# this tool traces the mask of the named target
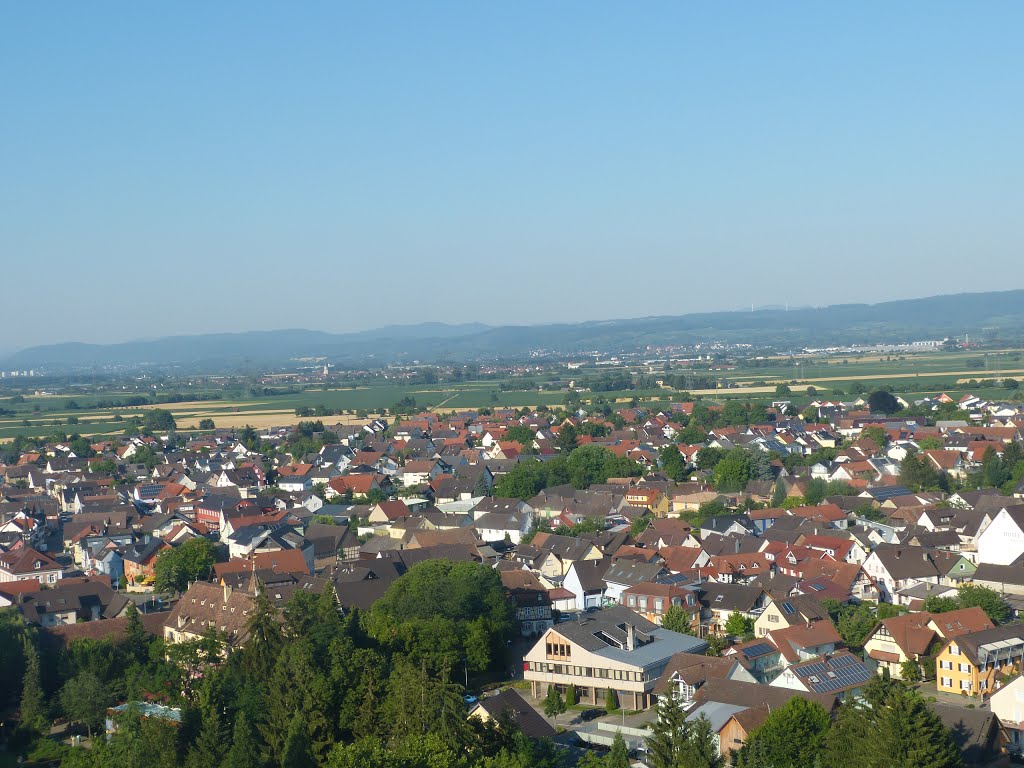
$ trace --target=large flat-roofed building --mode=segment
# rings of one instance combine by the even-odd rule
[[[651,706],[653,688],[672,657],[678,653],[703,653],[708,645],[703,640],[664,629],[644,619],[622,605],[582,615],[577,620],[560,623],[548,629],[524,658],[524,678],[530,682],[533,698],[544,697],[552,685],[563,691],[574,685],[581,703],[599,704],[604,702],[607,688],[614,690],[622,707],[638,710]]]

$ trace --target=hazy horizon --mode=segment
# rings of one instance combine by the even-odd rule
[[[684,6],[668,3],[629,8],[608,4],[269,5],[77,6],[7,5],[0,9],[0,61],[9,74],[0,195],[0,242],[9,328],[0,352],[59,342],[113,343],[141,338],[282,328],[344,332],[429,321],[528,325],[743,309],[755,305],[863,303],[1019,287],[1000,283],[1019,272],[1024,64],[1018,37],[1024,6],[913,2],[893,5]]]

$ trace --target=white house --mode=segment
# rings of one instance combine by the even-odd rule
[[[513,544],[518,545],[531,528],[533,520],[532,513],[525,511],[513,513],[488,512],[477,518],[473,524],[481,540],[485,542],[501,542],[507,538]]]
[[[56,562],[45,555],[29,547],[24,547],[10,552],[0,553],[0,583],[36,579],[42,584],[54,584],[62,578],[62,567]]]
[[[1019,675],[1011,681],[1003,685],[990,696],[990,710],[999,720],[1009,738],[1008,750],[1018,754],[1024,749],[1024,676]]]
[[[1007,565],[1017,560],[1024,552],[1024,507],[1004,508],[997,513],[991,522],[977,538],[977,546],[978,562],[999,565]]]

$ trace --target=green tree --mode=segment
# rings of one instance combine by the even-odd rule
[[[782,707],[773,711],[761,726],[751,733],[739,754],[741,763],[745,768],[804,768],[815,765],[831,722],[829,714],[822,706],[795,695]]]
[[[868,439],[880,449],[884,449],[888,441],[888,437],[886,432],[881,426],[868,426],[861,430],[860,437]]]
[[[60,692],[61,707],[69,720],[86,726],[90,739],[92,730],[103,722],[108,704],[108,693],[99,678],[91,672],[83,671],[65,683]]]
[[[889,415],[896,413],[901,407],[896,398],[892,393],[885,390],[876,390],[869,395],[868,402],[869,407],[872,413],[879,413]]]
[[[528,427],[518,425],[509,428],[504,435],[505,440],[517,442],[525,446],[531,446],[536,438],[536,433]]]
[[[974,607],[980,607],[995,624],[1003,624],[1009,619],[1011,614],[1010,607],[998,592],[986,586],[974,584],[967,584],[960,587],[958,591],[958,601],[961,607],[965,608]]]
[[[682,481],[688,476],[687,465],[680,452],[675,444],[669,444],[661,449],[659,453],[659,461],[661,468],[670,479],[676,481]]]
[[[609,687],[606,689],[605,700],[605,709],[610,712],[619,709],[619,703],[616,691]]]
[[[370,610],[367,625],[370,634],[391,650],[417,662],[425,662],[431,671],[437,673],[466,665],[470,672],[482,673],[501,658],[514,625],[514,609],[503,587],[498,572],[483,564],[436,559],[419,563],[394,582]]]
[[[899,682],[878,678],[865,689],[863,702],[852,700],[842,705],[837,720],[826,737],[820,759],[822,768],[960,768],[963,764],[962,755],[942,722],[917,693]]]
[[[716,732],[707,716],[702,713],[691,723],[683,749],[683,759],[680,765],[686,768],[724,768],[726,760],[724,756],[719,753],[719,749]]]
[[[578,446],[578,434],[576,428],[571,424],[565,424],[560,429],[557,438],[556,444],[560,452],[564,454],[568,454],[576,450]]]
[[[239,712],[235,718],[231,745],[222,764],[222,768],[261,768],[262,763],[257,736],[244,710]]]
[[[662,628],[678,633],[694,636],[695,632],[692,626],[692,620],[690,615],[682,606],[672,605],[665,613],[662,618]]]
[[[215,707],[203,713],[203,717],[199,732],[194,742],[188,750],[184,764],[184,768],[212,768],[220,765],[226,754],[226,741],[227,735],[219,713]]]
[[[577,691],[575,686],[570,684],[566,687],[565,701],[567,708],[576,706],[578,702]]]
[[[210,576],[215,559],[215,548],[210,541],[202,537],[196,537],[178,546],[164,551],[157,557],[154,567],[155,580],[154,587],[158,592],[184,592],[192,581],[206,580]]]
[[[150,432],[167,432],[176,429],[176,423],[173,415],[170,411],[156,408],[147,411],[142,421],[142,426],[145,431]]]
[[[285,740],[281,762],[282,768],[316,768],[316,764],[311,753],[307,729],[300,714],[297,710],[291,720]]]
[[[23,677],[21,701],[20,706],[20,718],[21,726],[32,734],[39,735],[47,733],[51,722],[46,697],[42,686],[39,653],[31,639],[26,635],[24,639],[24,649],[25,669]]]
[[[901,679],[910,682],[916,682],[922,679],[922,671],[919,663],[911,659],[908,659],[901,663]]]
[[[657,716],[651,725],[651,735],[646,738],[647,760],[653,768],[679,768],[684,765],[683,761],[689,736],[690,726],[686,719],[686,713],[675,698],[671,696],[659,696],[657,706]]]
[[[716,465],[714,469],[714,485],[717,490],[725,492],[743,491],[751,477],[751,459],[750,454],[747,450],[737,447],[729,450]]]
[[[554,721],[558,716],[566,711],[566,705],[556,686],[552,684],[553,685],[549,685],[547,693],[543,703],[543,710],[546,716],[550,718]]]
[[[734,637],[746,639],[752,638],[754,630],[754,623],[753,619],[738,612],[732,612],[726,622],[725,629],[728,634]]]
[[[780,383],[776,385],[775,394],[777,397],[788,396],[792,394],[790,387],[784,383]]]
[[[606,768],[630,768],[630,761],[627,747],[621,731],[616,731],[609,753],[605,758],[604,764]]]
[[[1005,467],[1002,459],[991,445],[985,452],[982,461],[982,484],[986,487],[1000,487],[1009,480],[1011,474],[1010,470]]]
[[[199,421],[198,426],[199,430],[215,430],[215,425],[214,420],[210,418],[204,418]]]

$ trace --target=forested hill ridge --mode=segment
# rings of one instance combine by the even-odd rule
[[[353,333],[330,333],[300,329],[178,336],[111,344],[64,343],[27,348],[8,357],[0,366],[9,368],[68,367],[147,364],[160,365],[231,365],[282,362],[301,357],[324,357],[341,364],[372,362],[460,360],[500,357],[522,357],[536,350],[567,354],[593,350],[613,352],[641,349],[647,345],[684,345],[710,341],[819,346],[835,344],[900,342],[986,332],[1014,340],[1024,334],[1024,289],[998,292],[966,293],[896,301],[791,309],[777,308],[554,324],[490,326],[472,322],[461,324],[429,323],[389,327]]]

